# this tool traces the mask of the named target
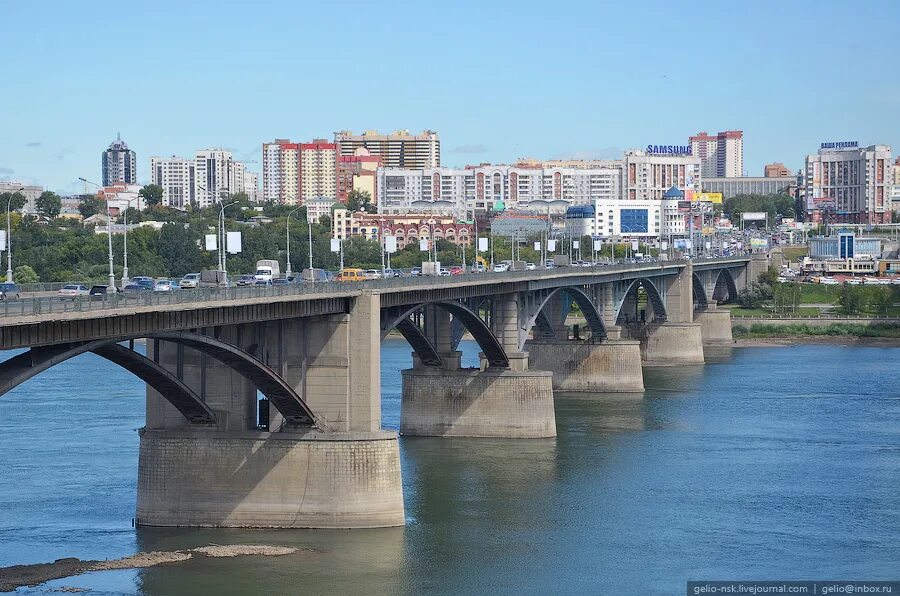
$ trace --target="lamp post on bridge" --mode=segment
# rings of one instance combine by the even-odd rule
[[[108,285],[107,292],[111,291],[116,292],[114,271],[114,267],[112,245],[112,220],[108,200],[104,198],[107,214],[108,250],[109,271],[108,274]],[[103,187],[80,176],[78,180],[96,187],[102,190]]]
[[[7,261],[6,283],[13,283],[13,273],[11,263],[11,226],[10,222],[11,218],[10,212],[11,202],[14,196],[24,190],[24,185],[17,190],[9,195],[7,210],[7,230],[6,239]]]
[[[289,212],[286,223],[286,246],[287,252],[285,274],[285,278],[290,277],[292,273],[290,251],[290,221],[293,214],[301,208],[297,207]]]

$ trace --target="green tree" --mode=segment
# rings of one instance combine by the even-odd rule
[[[758,309],[766,302],[772,299],[773,295],[772,291],[772,287],[767,285],[756,282],[750,282],[744,290],[739,293],[737,300],[741,307],[749,309]]]
[[[841,287],[838,298],[838,302],[846,314],[859,314],[863,309],[866,303],[864,292],[865,288],[861,286],[855,286],[845,282]]]
[[[19,192],[5,192],[0,194],[0,207],[4,208],[8,207],[10,211],[14,211],[19,210],[24,207],[27,201],[25,196]]]
[[[874,286],[869,288],[868,304],[873,311],[878,314],[887,314],[895,300],[895,289],[883,286]]]
[[[346,205],[348,210],[351,212],[355,212],[359,211],[370,212],[372,209],[372,197],[368,191],[351,190],[348,194]]]
[[[125,219],[129,224],[142,222],[143,218],[143,213],[137,209],[133,207],[128,207],[125,212]]]
[[[162,204],[164,190],[160,185],[150,184],[143,187],[138,194],[144,201],[147,208],[152,208]]]
[[[159,233],[158,242],[158,252],[165,275],[172,276],[180,276],[186,273],[199,271],[203,264],[203,259],[193,234],[181,224],[170,223],[163,226]]]
[[[19,284],[40,283],[40,278],[31,266],[25,265],[21,265],[14,268],[13,276],[15,283]]]
[[[82,195],[78,208],[79,212],[83,218],[88,218],[100,212],[101,206],[101,202],[95,195]]]
[[[51,191],[43,191],[36,201],[36,207],[38,212],[43,216],[51,220],[55,219],[59,214],[61,210],[61,198],[55,193]]]

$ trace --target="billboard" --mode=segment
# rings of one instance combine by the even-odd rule
[[[809,208],[813,210],[832,211],[836,211],[836,200],[832,197],[813,197],[809,206]]]
[[[330,238],[330,248],[331,252],[335,252],[336,253],[341,251],[341,240],[336,238],[332,238],[331,240]]]
[[[708,202],[716,204],[722,204],[723,200],[723,194],[718,192],[701,192],[694,195],[691,200],[695,201]]]
[[[632,233],[647,233],[649,229],[648,209],[626,209],[624,208],[620,210],[620,225],[621,233],[625,234]]]
[[[213,234],[205,234],[205,249],[208,251],[213,251],[217,250],[217,235]]]
[[[747,221],[767,221],[767,212],[745,212],[741,214],[742,220]]]
[[[393,253],[397,252],[397,236],[385,236],[385,251],[389,253]]]
[[[751,248],[765,248],[769,245],[767,239],[763,238],[750,238],[750,244]]]
[[[228,231],[226,234],[226,249],[229,254],[237,254],[242,252],[242,233],[238,231]]]

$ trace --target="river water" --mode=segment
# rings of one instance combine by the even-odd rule
[[[645,370],[645,395],[556,395],[558,438],[547,440],[400,438],[407,523],[403,528],[350,531],[265,531],[132,528],[139,428],[144,418],[143,385],[134,377],[90,353],[55,367],[0,398],[0,566],[49,561],[62,557],[117,558],[141,551],[246,542],[292,545],[304,549],[291,556],[212,560],[206,558],[148,569],[95,573],[19,590],[21,594],[44,594],[65,586],[85,588],[91,594],[483,594],[684,594],[687,579],[899,579],[900,566],[900,348],[799,346],[779,348],[739,348],[711,355],[706,366]],[[400,340],[386,340],[382,351],[383,417],[386,428],[399,427],[400,369],[410,366],[409,348]],[[463,342],[468,363],[474,363],[477,346]]]

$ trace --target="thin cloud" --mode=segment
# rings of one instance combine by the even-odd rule
[[[34,142],[29,142],[24,146],[31,148],[37,148],[42,146],[42,142],[38,141],[32,141]]]
[[[452,151],[456,153],[477,154],[487,152],[488,150],[486,146],[482,144],[470,144],[468,145],[462,145],[455,148]]]
[[[4,167],[0,167],[0,176],[10,176],[14,174],[16,172],[12,169]]]
[[[64,147],[54,154],[54,157],[58,160],[63,160],[66,155],[72,154],[75,152],[75,148],[71,146],[66,146],[68,147]]]

